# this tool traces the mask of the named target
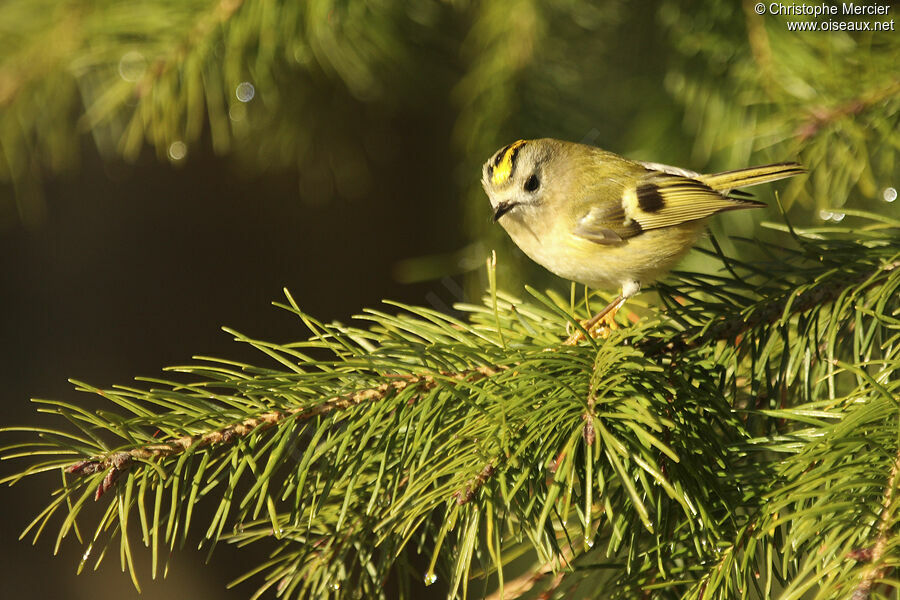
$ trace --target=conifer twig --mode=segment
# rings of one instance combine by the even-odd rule
[[[554,578],[537,598],[549,598],[562,582],[565,574],[563,570],[554,569],[553,561],[550,561],[531,569],[504,585],[502,591],[499,589],[484,599],[487,600],[502,600],[506,598],[514,599],[523,597],[531,591],[536,585],[552,574]],[[559,559],[562,563],[571,565],[572,561],[576,558],[576,554],[570,544],[567,544],[560,549]]]
[[[854,591],[851,600],[868,600],[870,596],[872,587],[876,579],[883,577],[889,568],[879,564],[884,555],[889,539],[888,533],[891,526],[892,506],[894,497],[896,477],[900,468],[900,451],[898,451],[891,469],[885,489],[882,504],[877,530],[878,534],[870,552],[864,552],[870,563],[866,569],[862,579]]]
[[[200,17],[188,33],[182,43],[176,46],[170,53],[155,60],[151,67],[147,69],[144,75],[135,86],[135,96],[141,98],[149,92],[155,82],[171,68],[176,68],[184,63],[185,57],[189,50],[210,33],[229,21],[232,17],[243,4],[245,0],[221,0],[210,12]]]
[[[797,129],[795,134],[802,143],[817,134],[821,128],[842,118],[855,116],[870,107],[900,93],[900,79],[896,79],[888,85],[833,108],[818,107],[811,110],[807,118]]]
[[[107,475],[96,491],[95,500],[99,498],[114,485],[118,478],[132,466],[135,460],[152,460],[180,454],[191,448],[195,449],[218,444],[229,444],[252,433],[267,430],[289,419],[302,421],[359,405],[366,402],[377,401],[410,387],[419,387],[421,392],[433,389],[438,381],[434,375],[401,375],[400,377],[367,389],[333,397],[316,406],[270,411],[229,426],[202,434],[182,436],[165,443],[148,445],[111,453],[105,456],[78,461],[65,469],[67,473],[79,476],[93,474],[109,469]],[[487,366],[453,373],[441,372],[441,376],[462,381],[474,381],[497,374],[498,370]]]
[[[456,500],[458,505],[463,505],[474,499],[477,492],[484,484],[496,471],[493,462],[489,462],[482,470],[482,471],[466,484],[466,486],[455,494]]]
[[[848,288],[858,284],[881,272],[887,272],[900,267],[900,260],[881,265],[876,271],[828,283],[809,290],[784,295],[746,318],[733,314],[719,316],[713,324],[694,327],[681,332],[667,341],[651,338],[638,342],[635,346],[645,351],[647,356],[657,356],[663,354],[678,354],[694,348],[700,347],[712,341],[723,340],[733,340],[742,334],[765,323],[775,323],[784,316],[784,310],[790,301],[790,315],[807,312],[816,306],[834,301]]]

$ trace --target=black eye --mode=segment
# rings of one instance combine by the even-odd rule
[[[540,181],[537,174],[532,174],[525,182],[523,187],[525,191],[529,192],[533,192],[538,189],[540,185]]]

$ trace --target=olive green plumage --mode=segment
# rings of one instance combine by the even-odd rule
[[[494,211],[494,219],[501,224],[515,242],[529,257],[559,276],[598,288],[622,287],[622,301],[669,270],[688,251],[703,230],[707,218],[719,212],[765,206],[734,189],[789,177],[805,172],[797,163],[781,163],[706,175],[664,165],[630,160],[594,147],[551,139],[518,141],[497,151],[484,165],[482,182]]]

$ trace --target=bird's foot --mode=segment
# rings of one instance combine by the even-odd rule
[[[600,337],[607,338],[613,330],[619,328],[614,318],[617,312],[625,302],[625,298],[620,295],[596,315],[590,319],[580,322],[582,329],[578,329],[567,338],[563,343],[565,345],[575,345],[585,338],[585,331],[594,339]]]

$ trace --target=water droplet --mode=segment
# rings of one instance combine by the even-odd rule
[[[334,582],[329,586],[332,591],[339,591],[341,587],[341,586],[340,582]]]
[[[141,52],[135,51],[129,51],[122,55],[118,64],[118,71],[121,78],[126,81],[135,82],[139,80],[144,74],[146,67],[146,60]]]
[[[432,572],[427,572],[424,578],[424,581],[426,585],[430,585],[436,582],[437,580],[437,575]]]
[[[594,541],[593,539],[586,536],[585,536],[584,540],[586,547],[591,548],[594,546]]]
[[[93,546],[92,542],[86,549],[82,556],[81,562],[86,562],[89,558],[91,554]]]
[[[173,161],[179,161],[185,158],[187,151],[187,147],[185,143],[181,141],[175,141],[169,146],[168,153],[169,158]]]
[[[889,203],[893,202],[897,199],[898,195],[897,190],[893,187],[889,187],[884,190],[883,195],[883,200]]]
[[[237,85],[235,90],[235,94],[238,100],[244,103],[249,102],[255,97],[255,87],[249,82],[244,81]]]
[[[831,219],[833,215],[832,211],[828,211],[823,209],[819,211],[819,216],[821,219],[826,221]]]
[[[844,213],[836,212],[832,214],[832,220],[836,222],[840,222],[844,219],[846,215]]]

